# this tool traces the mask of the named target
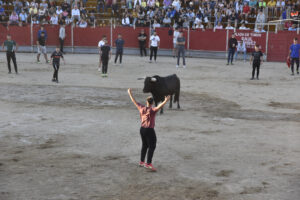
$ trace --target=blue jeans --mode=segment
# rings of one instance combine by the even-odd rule
[[[228,53],[228,63],[231,62],[232,64],[233,60],[234,54],[235,53],[235,49],[233,48],[229,48]]]
[[[242,52],[243,54],[244,61],[246,61],[247,57],[247,54],[245,50],[244,52]],[[241,52],[241,51],[236,51],[235,54],[235,59],[236,61],[238,57],[238,53]]]

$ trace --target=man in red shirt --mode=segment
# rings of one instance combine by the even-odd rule
[[[128,93],[132,101],[139,111],[141,119],[141,124],[140,133],[142,141],[141,157],[140,161],[139,166],[144,167],[152,171],[156,171],[152,164],[152,159],[156,145],[156,136],[154,128],[155,124],[155,118],[156,114],[167,102],[170,98],[170,96],[165,97],[165,100],[160,104],[156,107],[152,107],[153,103],[153,99],[151,96],[147,98],[146,105],[146,106],[143,105],[137,102],[136,101],[132,95],[131,89],[129,87],[128,92]],[[145,163],[145,157],[147,153],[147,163]]]
[[[247,24],[248,23],[247,19],[248,21],[248,16],[250,12],[250,8],[248,4],[248,3],[245,2],[245,3],[243,7],[243,11],[241,15],[242,15],[242,19],[241,23],[245,23],[244,22]]]

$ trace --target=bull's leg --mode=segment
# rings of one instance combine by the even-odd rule
[[[174,98],[176,98],[177,102],[177,109],[180,109],[179,97],[179,93],[180,92],[176,93]]]
[[[163,106],[160,111],[160,114],[163,114]]]
[[[170,96],[170,101],[169,108],[172,108],[172,99],[173,95]]]

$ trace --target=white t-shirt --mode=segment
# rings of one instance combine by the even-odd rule
[[[231,30],[235,28],[231,26],[229,28],[228,26],[224,29],[229,30]]]
[[[178,38],[180,34],[179,31],[174,31],[173,36],[173,43],[177,43],[177,38]]]
[[[106,43],[102,40],[100,40],[98,44],[98,47],[100,48]]]
[[[78,9],[72,9],[72,17],[75,16],[80,16],[80,10]]]
[[[157,36],[152,35],[150,38],[151,46],[156,47],[158,46],[158,43],[160,40],[159,36],[155,35]]]

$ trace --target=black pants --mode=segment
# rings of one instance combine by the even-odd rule
[[[53,66],[54,70],[53,79],[57,81],[58,81],[58,77],[59,63],[57,62],[53,62]]]
[[[60,47],[60,51],[63,52],[65,51],[63,51],[64,43],[64,39],[59,38]]]
[[[146,154],[147,154],[147,162],[148,164],[152,163],[152,159],[154,152],[154,151],[156,147],[156,140],[157,142],[155,131],[153,128],[145,128],[141,127],[140,129],[140,133],[142,141],[141,157],[141,161],[144,162]]]
[[[156,62],[157,52],[158,47],[155,47],[151,46],[150,49],[150,59],[151,61],[154,53],[154,59]]]
[[[228,63],[227,61],[228,65],[230,61],[232,64],[234,55],[235,52],[235,49],[233,48],[229,48],[228,53]]]
[[[145,56],[147,56],[145,44],[141,44],[140,42],[139,46],[140,50],[140,55],[143,56],[143,52]]]
[[[15,71],[17,74],[18,72],[16,60],[15,52],[8,52],[7,50],[6,54],[8,67],[9,73],[11,73],[11,67],[10,63],[12,59],[13,62]]]
[[[258,79],[259,75],[260,67],[260,63],[253,63],[252,78],[254,78],[255,74],[255,69],[256,71],[256,76]]]
[[[123,51],[116,51],[115,62],[116,63],[118,59],[119,56],[120,58],[119,59],[120,65],[122,63],[122,59]]]
[[[101,58],[102,62],[102,72],[103,74],[107,74],[108,62],[109,58],[108,60],[108,56],[107,58],[105,57],[103,57]]]
[[[293,74],[294,72],[294,64],[296,63],[297,68],[297,72],[299,72],[299,58],[292,58],[291,61],[291,70]]]

